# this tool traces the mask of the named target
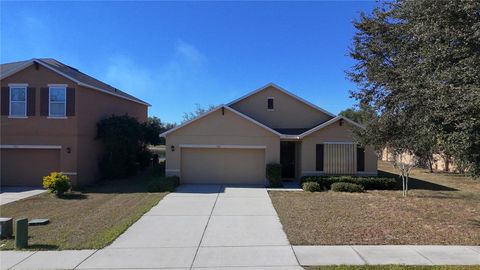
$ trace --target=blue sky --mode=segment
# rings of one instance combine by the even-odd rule
[[[204,106],[226,103],[268,83],[273,82],[325,109],[335,114],[355,103],[349,96],[348,91],[356,87],[346,78],[345,73],[353,64],[347,53],[354,33],[352,22],[363,11],[369,12],[374,6],[374,2],[163,2],[8,2],[1,1],[0,59],[2,63],[33,58],[50,57],[75,67],[88,74],[151,103],[149,114],[170,122],[179,122],[184,112],[193,111],[196,103]]]

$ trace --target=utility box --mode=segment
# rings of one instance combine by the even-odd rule
[[[11,238],[13,235],[13,219],[11,218],[0,218],[0,239]]]
[[[16,224],[15,229],[15,247],[16,249],[20,249],[27,248],[28,246],[28,221],[27,217],[22,219],[17,219],[15,223]]]

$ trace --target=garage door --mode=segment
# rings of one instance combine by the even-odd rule
[[[227,184],[265,184],[265,149],[236,149],[214,148],[182,148],[181,153],[181,179],[182,183],[204,183]]]
[[[59,171],[59,162],[60,150],[42,149],[1,149],[1,170],[0,174],[1,180],[1,185],[10,186],[42,186],[42,177],[53,171]]]

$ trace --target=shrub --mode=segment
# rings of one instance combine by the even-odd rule
[[[340,182],[358,184],[364,186],[365,190],[391,190],[396,189],[397,183],[394,178],[376,177],[366,177],[344,176],[304,176],[301,180],[301,184],[308,182],[316,182],[320,185],[323,190],[330,190],[332,184]]]
[[[141,169],[143,169],[152,165],[152,157],[153,153],[146,148],[139,151],[139,153],[137,155],[137,160],[139,164]]]
[[[56,196],[60,196],[71,189],[71,184],[68,176],[58,172],[51,172],[50,175],[46,176],[43,177],[43,187],[47,189],[51,193],[55,194]]]
[[[269,182],[271,188],[272,187],[280,187],[282,186],[281,175],[281,165],[277,163],[268,163],[266,167],[266,176]]]
[[[170,176],[168,177],[152,177],[148,184],[147,189],[150,192],[173,192],[179,185],[179,177],[177,176]]]
[[[154,165],[151,171],[151,175],[154,176],[165,176],[165,161],[163,161],[156,164]]]
[[[331,185],[331,190],[335,192],[362,192],[364,191],[364,187],[361,185],[352,183],[342,182],[336,182]]]
[[[302,184],[302,188],[304,191],[313,192],[317,192],[322,190],[322,189],[319,183],[315,182],[306,182]]]

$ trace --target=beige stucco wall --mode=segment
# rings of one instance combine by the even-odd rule
[[[266,146],[265,153],[265,159],[266,163],[273,162],[279,163],[280,159],[280,140],[279,136],[249,121],[226,109],[224,111],[224,115],[222,115],[222,110],[220,109],[171,133],[166,136],[166,172],[170,175],[180,175],[181,155],[180,144],[215,145],[247,145]],[[172,144],[176,150],[171,151]]]
[[[10,118],[6,116],[1,116],[0,129],[0,145],[61,145],[59,171],[71,173],[76,173],[76,175],[70,175],[73,185],[81,185],[91,183],[97,179],[98,156],[100,152],[100,144],[94,140],[96,132],[96,123],[103,118],[115,114],[122,115],[126,113],[143,121],[147,119],[147,106],[77,85],[76,83],[40,65],[38,69],[33,65],[6,78],[1,81],[1,87],[7,87],[11,83],[28,83],[28,87],[36,87],[36,101],[35,116],[30,116],[25,119]],[[45,116],[40,116],[40,88],[48,87],[48,84],[66,84],[71,87],[75,88],[75,116],[70,116],[66,119],[50,119]],[[69,154],[67,148],[71,149]],[[28,169],[24,164],[23,168]],[[41,163],[36,165],[41,166]]]
[[[237,102],[231,105],[232,108],[272,128],[311,128],[332,118],[332,117],[288,95],[272,86],[271,86],[263,90]],[[267,110],[267,98],[272,97],[274,98],[274,110],[272,111]]]
[[[302,163],[301,167],[302,175],[309,175],[318,173],[320,172],[316,172],[316,144],[319,144],[327,142],[354,142],[352,126],[344,122],[342,126],[340,126],[338,121],[303,138],[301,146],[301,157]],[[365,152],[365,169],[364,174],[377,174],[377,156],[374,150],[370,147],[366,147]]]

